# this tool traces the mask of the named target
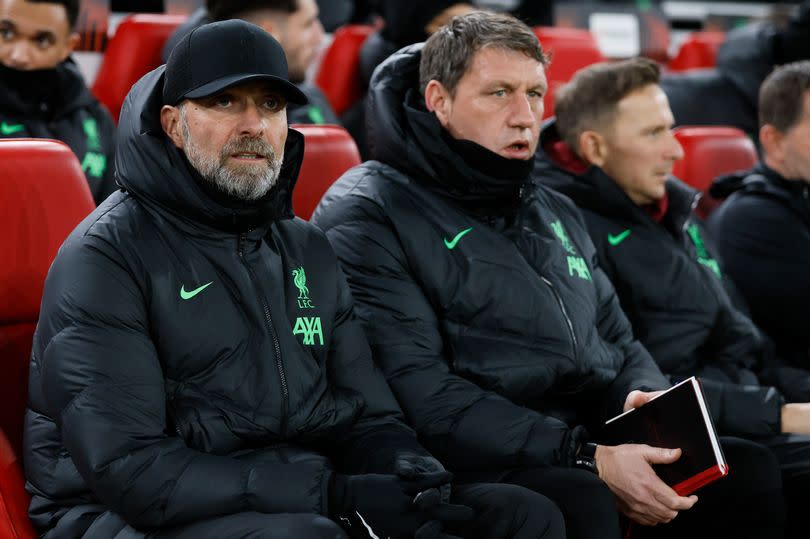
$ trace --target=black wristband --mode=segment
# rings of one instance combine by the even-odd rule
[[[593,443],[582,443],[574,458],[573,467],[587,470],[598,475],[598,469],[596,464],[595,453],[597,445]]]

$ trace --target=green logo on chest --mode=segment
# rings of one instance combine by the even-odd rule
[[[577,256],[577,252],[566,231],[560,220],[548,224],[557,237],[565,250],[568,253],[567,260],[569,276],[576,276],[582,279],[590,281],[592,280],[588,267],[585,261],[581,256]]]
[[[3,121],[0,125],[0,133],[4,136],[9,136],[20,132],[24,130],[24,124],[9,124]]]
[[[300,267],[292,270],[293,281],[295,286],[297,287],[299,291],[297,299],[297,304],[300,309],[311,309],[315,308],[309,296],[309,289],[307,286],[307,280],[305,271],[303,267]]]
[[[718,278],[722,278],[722,274],[718,262],[710,256],[706,248],[700,232],[700,227],[696,224],[692,224],[687,227],[687,233],[694,245],[697,257],[697,262],[709,268]]]
[[[303,334],[303,340],[301,344],[311,346],[315,344],[315,338],[317,335],[320,345],[323,345],[323,337],[322,326],[320,317],[297,317],[293,330],[293,334],[296,335]]]

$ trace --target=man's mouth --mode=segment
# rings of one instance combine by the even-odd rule
[[[231,154],[231,157],[238,160],[257,161],[262,161],[267,160],[265,156],[261,154],[248,152],[242,152],[238,153]]]
[[[502,153],[505,157],[515,159],[528,159],[530,156],[530,147],[528,142],[524,141],[517,141],[505,147]]]

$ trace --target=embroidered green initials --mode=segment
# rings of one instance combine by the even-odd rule
[[[582,257],[576,255],[576,249],[570,240],[564,227],[561,222],[558,220],[548,224],[560,241],[563,247],[569,255],[567,258],[569,276],[576,276],[582,279],[590,281],[592,280],[589,270],[585,261]]]
[[[311,346],[315,344],[315,337],[317,336],[319,340],[319,344],[323,346],[323,339],[322,326],[320,317],[297,317],[293,331],[293,335],[303,334],[303,339],[302,344]]]

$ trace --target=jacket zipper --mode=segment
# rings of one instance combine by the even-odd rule
[[[573,355],[575,362],[578,358],[578,345],[572,322],[567,312],[564,302],[551,281],[544,276],[540,275],[541,280],[547,285],[552,292],[556,300],[567,325],[572,342]]]
[[[271,315],[270,310],[255,273],[244,258],[244,245],[247,239],[247,233],[242,233],[239,238],[238,251],[238,255],[243,264],[247,269],[255,289],[262,305],[266,323],[271,335],[273,342],[277,369],[279,374],[282,391],[282,416],[281,429],[282,437],[286,435],[288,420],[289,398],[289,391],[278,338],[274,324]]]

